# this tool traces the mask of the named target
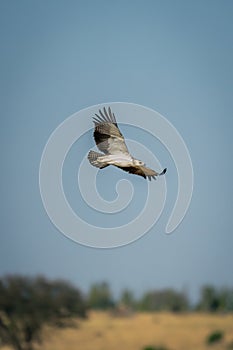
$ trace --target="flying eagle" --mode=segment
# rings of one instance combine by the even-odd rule
[[[145,166],[145,163],[132,157],[128,150],[123,136],[118,127],[115,116],[109,106],[108,113],[104,106],[103,111],[99,110],[99,115],[97,114],[93,117],[93,121],[95,126],[94,134],[93,135],[97,146],[99,150],[104,153],[99,153],[91,150],[88,155],[88,159],[91,164],[96,167],[102,169],[110,165],[115,166],[129,173],[138,175],[147,178],[151,181],[151,178],[156,179],[156,176],[162,175],[166,173],[166,168],[160,173],[157,172]]]

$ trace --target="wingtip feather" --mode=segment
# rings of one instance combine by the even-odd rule
[[[158,175],[163,175],[167,172],[167,168],[166,168]]]
[[[115,116],[113,112],[112,112],[110,107],[109,106],[107,111],[106,107],[103,107],[103,110],[99,109],[99,114],[96,114],[95,112],[95,117],[93,117],[93,122],[96,123],[112,123],[116,125],[117,127],[117,124]]]

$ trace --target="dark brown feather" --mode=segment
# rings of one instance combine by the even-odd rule
[[[95,126],[94,134],[93,134],[96,144],[100,151],[106,154],[115,154],[121,152],[127,154],[129,153],[122,134],[120,131],[116,122],[116,119],[109,106],[108,113],[104,106],[103,111],[99,110],[99,115],[95,114],[96,117],[93,117],[93,119]]]
[[[144,166],[132,166],[126,167],[116,166],[119,168],[129,173],[141,176],[146,179],[147,177],[151,182],[151,178],[152,179],[156,180],[156,176],[158,176],[162,175],[166,173],[166,169],[164,169],[161,173],[157,173],[157,172],[151,169]]]

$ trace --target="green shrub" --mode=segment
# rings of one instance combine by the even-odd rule
[[[221,341],[223,338],[224,334],[223,332],[219,330],[216,330],[214,331],[208,335],[206,341],[208,345],[211,345]]]

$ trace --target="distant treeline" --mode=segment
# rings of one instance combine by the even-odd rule
[[[218,289],[212,286],[208,285],[205,286],[201,289],[199,301],[195,305],[191,304],[188,295],[184,292],[180,292],[170,288],[157,290],[157,289],[145,292],[141,298],[135,298],[134,293],[128,289],[123,290],[119,299],[115,300],[108,284],[109,283],[103,282],[92,285],[87,296],[87,303],[89,308],[94,309],[110,309],[116,307],[127,308],[136,311],[169,311],[173,312],[192,311],[217,312],[233,312],[233,288],[224,288]]]
[[[105,282],[93,284],[86,295],[70,283],[62,280],[51,281],[43,277],[4,276],[0,280],[0,346],[7,344],[17,350],[33,350],[35,342],[41,342],[41,336],[44,325],[62,327],[73,326],[77,324],[74,320],[87,317],[88,311],[93,309],[100,310],[107,310],[111,311],[113,315],[126,315],[135,311],[162,311],[164,310],[174,312],[196,311],[213,312],[233,312],[233,289],[223,288],[218,290],[212,286],[204,286],[201,291],[200,296],[200,300],[193,308],[186,293],[176,291],[172,289],[154,290],[146,292],[140,299],[135,298],[133,292],[127,289],[123,290],[119,299],[115,300],[111,290],[109,284]]]

